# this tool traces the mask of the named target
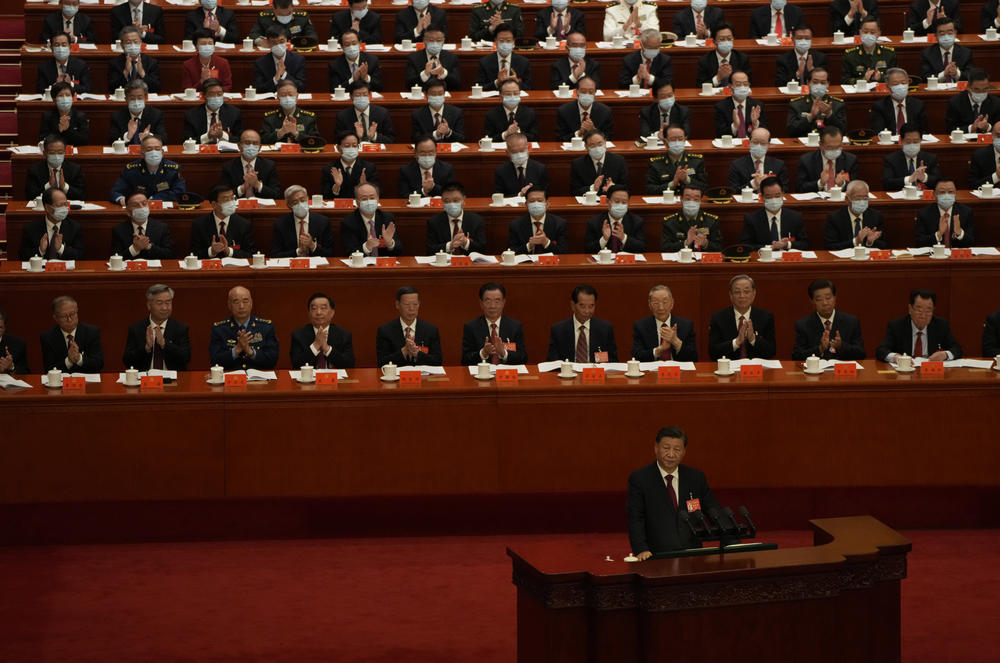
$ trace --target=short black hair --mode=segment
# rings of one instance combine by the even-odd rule
[[[820,130],[820,138],[821,140],[826,137],[843,136],[843,132],[839,126],[832,124],[827,124]]]
[[[210,202],[217,202],[221,193],[228,191],[234,191],[234,189],[230,184],[220,183],[212,187],[207,197]]]
[[[712,36],[713,40],[717,40],[717,36],[718,32],[722,31],[727,29],[731,31],[735,38],[735,31],[732,25],[724,22],[717,25],[715,29],[712,32]]]
[[[836,295],[836,285],[831,281],[824,278],[818,278],[813,280],[808,287],[808,294],[810,299],[812,300],[816,291],[829,288],[832,292],[833,295]]]
[[[292,6],[292,0],[273,0],[273,6],[277,8],[287,8]]]
[[[201,86],[201,90],[203,94],[207,94],[207,91],[210,87],[217,86],[224,89],[223,83],[219,79],[215,78],[207,78],[202,82]]]
[[[578,303],[578,298],[580,294],[589,295],[593,296],[597,300],[598,295],[597,291],[594,287],[587,284],[581,284],[576,286],[572,292],[571,298],[574,303]]]
[[[424,83],[423,88],[425,92],[436,87],[441,87],[447,90],[447,85],[445,80],[435,77],[431,77]]]
[[[544,188],[533,183],[532,182],[524,195],[526,199],[529,194],[538,192],[542,194],[544,199],[548,200],[548,191]]]
[[[460,193],[463,197],[466,196],[466,191],[464,186],[460,182],[454,181],[443,186],[441,192],[442,196],[446,193],[452,192],[456,192]]]
[[[926,289],[915,289],[910,292],[909,300],[910,305],[913,305],[918,297],[922,299],[930,299],[936,306],[936,295],[933,291]]]
[[[501,292],[501,294],[505,299],[506,295],[506,291],[503,285],[499,283],[495,282],[487,282],[480,287],[479,291],[479,295],[480,301],[486,292],[497,290]]]
[[[968,84],[970,85],[980,80],[989,80],[989,75],[987,71],[978,67],[970,67],[967,73]]]
[[[655,443],[657,444],[664,438],[670,438],[681,439],[686,449],[688,441],[686,433],[680,428],[676,426],[668,426],[662,428],[657,431]]]
[[[707,187],[699,182],[691,181],[684,184],[682,188],[682,196],[685,191],[689,190],[693,190],[698,191],[703,195]]]
[[[288,36],[284,30],[280,25],[275,23],[269,26],[264,33],[264,37],[269,40],[273,39],[277,39],[283,36]],[[276,0],[276,2],[280,2],[282,0]],[[287,0],[289,4],[291,0]]]
[[[395,298],[398,303],[404,295],[413,294],[417,294],[419,297],[419,291],[413,286],[407,285],[399,288],[396,292]]]
[[[55,191],[61,191],[63,190],[56,187],[51,187],[43,191],[41,198],[43,204],[49,205],[53,204],[53,196]]]
[[[666,127],[664,131],[664,136],[672,129],[680,129],[687,137],[688,133],[683,125],[675,123],[671,123]]]
[[[511,24],[507,23],[500,23],[494,31],[494,39],[496,40],[501,32],[508,32],[517,37]]]
[[[815,32],[809,24],[804,22],[801,22],[793,27],[791,33],[794,37],[794,33],[800,31],[807,30],[815,34]]]
[[[624,191],[628,195],[630,195],[629,187],[623,184],[617,184],[607,189],[605,193],[610,200],[611,195],[619,191]]]
[[[652,88],[652,92],[654,97],[658,96],[660,90],[665,86],[671,86],[673,89],[673,84],[672,79],[664,78],[656,78],[653,83]]]
[[[934,21],[933,28],[935,33],[938,28],[943,25],[952,24],[954,27],[956,23],[953,18],[946,16],[941,16]]]
[[[64,81],[58,81],[60,82],[53,83],[50,89],[50,94],[53,99],[54,100],[62,91],[69,90],[72,94],[73,90],[73,86],[68,83]]]
[[[414,150],[423,142],[430,141],[434,144],[436,149],[437,141],[431,134],[421,134],[415,138],[414,143]]]
[[[779,178],[773,175],[769,175],[762,180],[760,184],[759,189],[762,194],[765,187],[768,187],[776,185],[783,191],[784,191],[783,187]]]
[[[348,28],[341,33],[340,39],[342,40],[345,35],[352,34],[358,37],[359,41],[361,40],[360,33],[352,28]]]
[[[210,30],[204,28],[200,28],[194,32],[192,36],[192,39],[196,44],[198,39],[209,38],[213,40],[213,44],[215,41],[215,34]]]
[[[336,142],[339,146],[345,138],[349,137],[353,137],[357,138],[355,131],[351,130],[343,130],[336,135]]]
[[[598,135],[606,139],[605,133],[599,129],[596,128],[586,131],[582,137],[582,138],[585,143],[591,136]]]
[[[318,299],[326,299],[328,302],[331,309],[335,308],[334,300],[329,296],[324,293],[317,292],[311,295],[307,303],[307,309],[311,308],[311,304]]]
[[[144,190],[137,189],[130,189],[126,194],[124,198],[124,202],[126,206],[133,197],[137,195],[141,195],[148,197]]]
[[[370,92],[371,88],[369,83],[363,79],[358,79],[352,83],[349,87],[349,92],[353,97],[353,92],[363,89]]]
[[[867,23],[875,23],[879,30],[881,30],[881,25],[877,17],[869,13],[861,21],[859,25],[859,29]]]
[[[920,126],[913,122],[906,122],[900,127],[899,132],[900,137],[904,138],[907,134],[916,132],[922,136],[922,132]]]

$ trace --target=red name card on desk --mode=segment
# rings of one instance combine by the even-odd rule
[[[635,264],[636,262],[635,255],[629,254],[617,254],[615,257],[615,264]]]
[[[972,259],[972,248],[953,248],[951,252],[951,258],[956,259]]]
[[[872,250],[869,252],[869,256],[872,261],[886,261],[891,259],[891,250]]]
[[[436,146],[436,151],[439,153],[448,153],[452,152],[452,147],[451,143],[438,143]]]
[[[921,363],[920,370],[921,376],[929,376],[938,377],[944,375],[944,365],[942,361],[926,361]]]
[[[834,365],[834,371],[835,377],[857,377],[857,367],[855,363],[840,363]]]
[[[74,376],[63,376],[63,390],[84,390],[86,386],[86,380],[84,377]]]
[[[679,379],[681,376],[680,366],[660,366],[658,369],[658,379]]]
[[[361,146],[361,152],[365,153],[369,153],[374,152],[376,153],[381,151],[381,145],[379,144],[368,143]]]
[[[395,267],[397,263],[396,258],[391,256],[387,257],[378,256],[376,259],[376,267]]]
[[[238,202],[238,209],[242,210],[249,209],[256,209],[258,206],[258,200],[256,199],[241,198]]]
[[[792,251],[788,251],[783,253],[781,258],[782,262],[802,262],[803,258],[801,252]]]
[[[280,152],[285,153],[301,153],[301,146],[298,144],[290,144],[286,143],[281,145]]]
[[[48,261],[45,265],[45,272],[66,272],[66,262],[60,262]]]
[[[247,376],[244,374],[225,374],[225,387],[245,387],[247,384]]]
[[[740,374],[741,378],[760,379],[763,377],[763,366],[756,364],[745,364],[740,366]]]
[[[199,154],[215,154],[219,153],[218,145],[214,144],[209,144],[205,145],[199,145]]]
[[[322,373],[316,373],[316,383],[319,385],[338,385],[338,373],[334,372],[324,372]]]
[[[722,263],[722,252],[703,252],[701,255],[701,263]]]
[[[421,384],[421,372],[418,370],[401,370],[399,372],[400,384],[418,385]]]
[[[148,208],[153,211],[159,211],[163,209],[163,200],[157,200],[151,199],[147,201]]]
[[[310,265],[310,260],[307,258],[292,258],[290,261],[290,268],[295,269],[309,269]]]
[[[162,375],[145,375],[140,377],[140,388],[145,389],[151,388],[158,389],[162,389],[164,385]]]
[[[497,383],[516,383],[518,380],[518,374],[517,369],[497,369],[495,372],[495,378]]]
[[[992,134],[983,134],[981,133],[977,135],[977,143],[983,144],[988,143],[992,143]]]
[[[584,382],[605,382],[605,371],[603,367],[584,367],[582,373],[582,378]]]
[[[452,266],[458,266],[462,267],[471,266],[472,262],[470,257],[466,255],[454,255],[451,257],[450,264]]]
[[[538,260],[538,264],[543,265],[559,265],[559,257],[556,255],[541,255]]]
[[[128,145],[128,153],[131,155],[137,155],[141,153],[141,145]]]
[[[430,199],[429,206],[433,208],[443,208],[443,199],[436,197]]]
[[[219,259],[207,259],[201,261],[202,269],[207,270],[222,270],[223,268],[222,261]]]
[[[126,271],[148,271],[148,266],[146,261],[130,261],[125,264]]]

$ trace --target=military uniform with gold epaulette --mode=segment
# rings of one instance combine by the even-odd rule
[[[844,53],[842,63],[842,71],[841,82],[845,85],[853,85],[858,78],[863,79],[867,70],[877,70],[880,75],[878,80],[883,80],[886,70],[897,66],[896,54],[893,47],[876,44],[871,53],[867,53],[862,45],[847,49]]]
[[[251,315],[243,327],[233,317],[213,323],[209,350],[212,364],[222,366],[226,371],[252,369],[268,370],[273,369],[278,359],[279,345],[275,333],[273,323],[269,320]],[[236,351],[238,336],[241,329],[245,329],[250,336],[250,347],[252,355]]]
[[[698,233],[707,235],[709,241],[702,250],[712,252],[721,251],[723,242],[719,220],[717,216],[700,209],[698,215],[692,219],[685,216],[682,211],[664,218],[662,223],[661,250],[665,252],[677,252],[687,245],[687,235],[690,227],[696,227]]]
[[[823,96],[823,101],[831,105],[830,115],[825,116],[819,115],[814,119],[809,118],[813,104],[813,96],[807,94],[790,100],[787,121],[787,129],[789,137],[798,137],[805,136],[812,130],[820,131],[820,121],[823,126],[838,126],[843,133],[847,133],[846,105],[844,101],[828,94]]]
[[[319,135],[315,113],[296,106],[292,114],[296,118],[297,126],[297,134],[293,136],[286,134],[279,135],[286,115],[283,109],[275,109],[264,114],[261,133],[261,144],[272,144],[278,142],[299,142],[306,137]]]
[[[273,11],[268,10],[259,12],[257,19],[248,36],[256,42],[257,39],[264,38],[269,27],[275,25],[282,29],[290,41],[295,38],[305,36],[318,41],[318,35],[306,11],[298,10],[293,11],[291,20],[286,25],[278,21]]]
[[[469,29],[469,36],[475,41],[485,40],[490,42],[495,41],[495,36],[490,27],[490,19],[498,10],[501,14],[502,22],[510,25],[513,30],[516,39],[520,39],[524,35],[524,30],[521,10],[519,6],[505,2],[498,5],[490,1],[476,6],[471,10]]]
[[[131,191],[138,191],[143,193],[150,199],[172,201],[178,200],[186,191],[186,186],[178,163],[164,159],[160,164],[155,173],[150,172],[144,160],[133,161],[126,164],[121,174],[113,187],[110,198],[111,202],[117,202]]]
[[[707,185],[708,180],[703,155],[684,151],[677,160],[672,160],[669,154],[664,154],[650,159],[646,174],[645,191],[650,194],[661,194],[663,190],[670,188],[678,166],[683,166],[687,172],[687,176],[673,189],[678,196],[682,193],[684,185],[689,183],[698,185],[704,189]]]

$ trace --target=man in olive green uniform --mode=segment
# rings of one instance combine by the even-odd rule
[[[265,42],[267,28],[274,24],[284,31],[290,42],[295,38],[304,36],[318,41],[318,35],[306,11],[293,9],[291,0],[274,0],[274,9],[259,12],[258,17],[248,36],[254,40],[255,45],[260,46]]]
[[[891,47],[880,45],[877,40],[881,33],[878,21],[870,16],[862,21],[860,31],[861,45],[846,50],[843,57],[841,82],[845,85],[852,85],[859,79],[870,81],[883,81],[886,70],[897,66],[895,50]]]
[[[470,15],[469,36],[475,41],[495,41],[494,34],[497,27],[501,24],[509,24],[513,30],[516,39],[523,37],[524,29],[521,11],[520,7],[502,0],[490,0],[473,8]]]
[[[320,136],[315,113],[298,107],[297,102],[297,89],[294,83],[288,80],[283,80],[278,84],[277,93],[280,108],[265,113],[260,134],[262,144],[273,144],[277,142],[300,142],[308,136]]]
[[[661,250],[665,252],[677,252],[686,247],[696,251],[705,251],[712,252],[721,251],[723,242],[719,221],[717,216],[700,209],[700,202],[704,192],[701,186],[690,184],[684,187],[681,201],[682,211],[664,218],[662,225]]]
[[[645,191],[650,194],[661,194],[663,190],[670,188],[679,196],[685,184],[693,184],[705,189],[708,179],[703,155],[685,151],[686,134],[682,126],[672,125],[666,129],[667,143],[667,153],[650,159],[646,174]]]
[[[824,126],[832,125],[840,127],[843,133],[847,133],[846,105],[843,100],[832,96],[827,93],[829,85],[829,75],[826,69],[816,68],[811,71],[809,82],[809,94],[794,98],[790,101],[787,119],[787,131],[789,136],[794,137],[806,136],[811,131],[818,131]]]

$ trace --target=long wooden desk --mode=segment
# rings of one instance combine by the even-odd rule
[[[814,547],[810,547],[657,560],[635,563],[602,558],[603,551],[588,550],[582,545],[528,544],[506,551],[512,561],[513,583],[517,587],[518,663],[635,663],[667,660],[702,661],[724,660],[734,656],[833,663],[844,660],[877,663],[900,661],[900,584],[907,574],[906,556],[912,546],[907,539],[869,515],[815,520],[809,523],[814,532]]]

